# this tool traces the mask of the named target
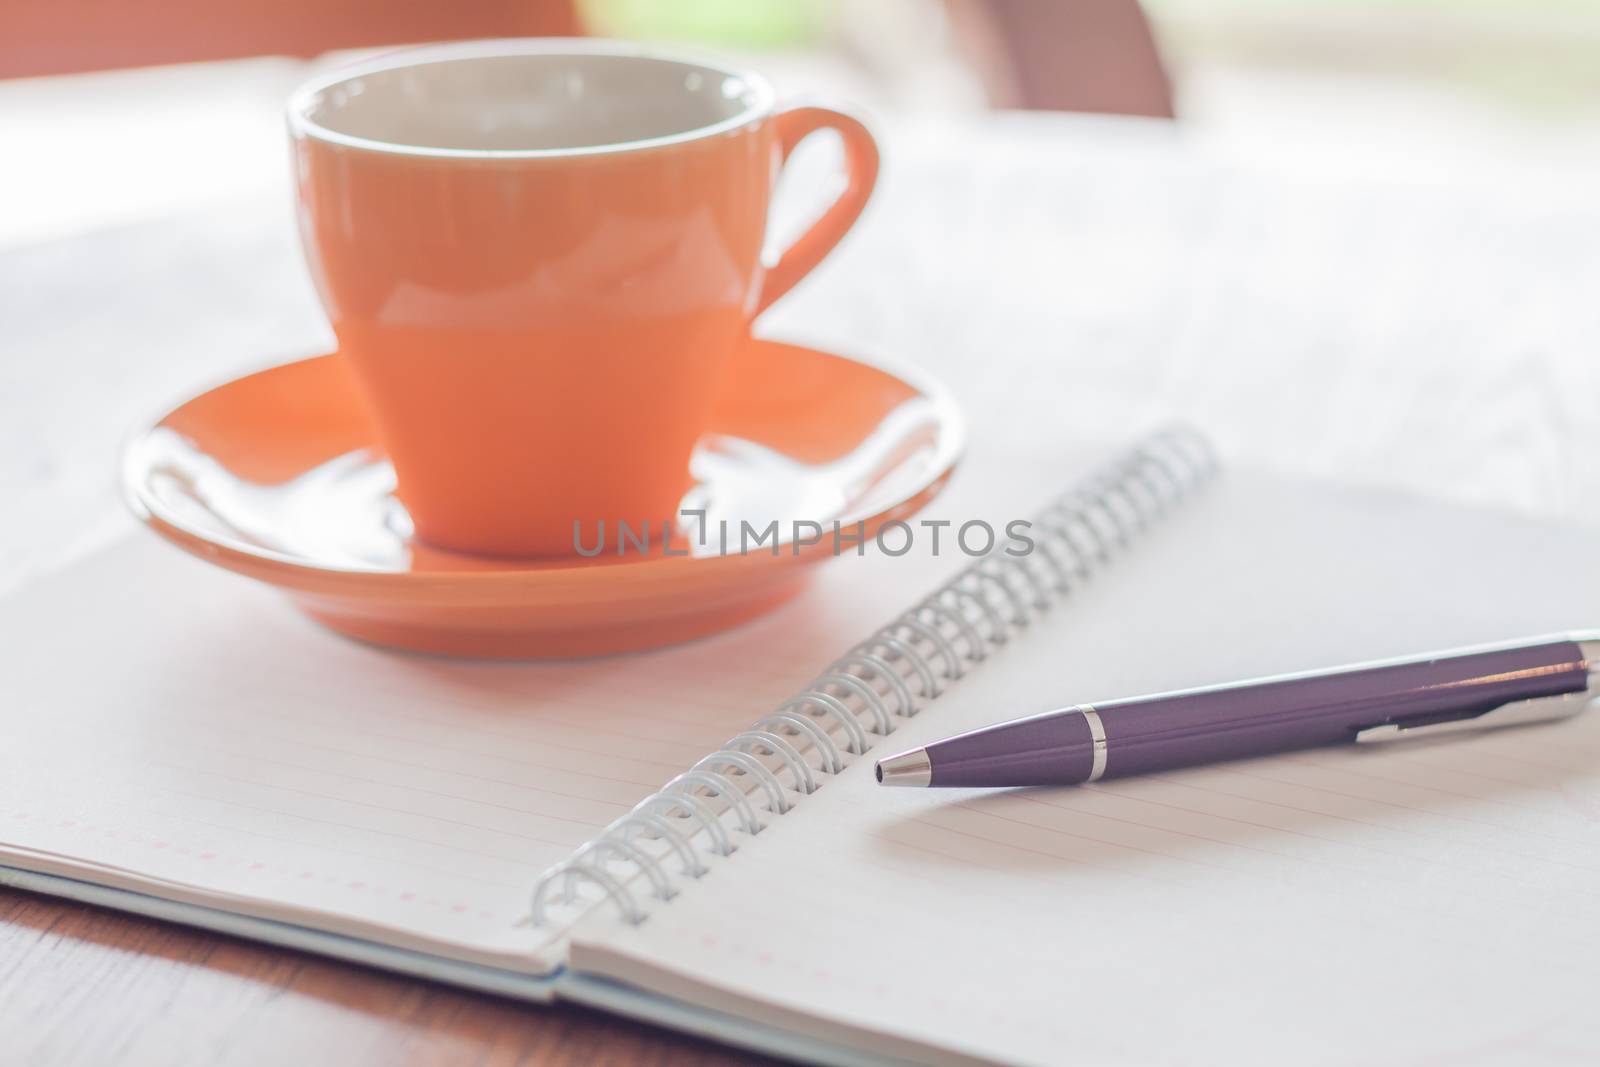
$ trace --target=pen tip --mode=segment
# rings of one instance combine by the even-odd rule
[[[925,787],[931,785],[931,762],[925,748],[917,748],[900,754],[887,757],[876,764],[876,776],[879,783],[886,786]]]

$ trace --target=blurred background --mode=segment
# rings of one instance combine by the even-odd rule
[[[282,101],[311,72],[376,49],[447,38],[585,33],[669,42],[766,72],[782,96],[833,98],[873,119],[886,159],[878,195],[840,250],[757,324],[762,333],[908,361],[945,380],[970,410],[1011,413],[981,444],[1042,455],[1180,414],[1210,431],[1228,456],[1300,474],[1599,524],[1600,340],[1600,2],[1588,0],[673,0],[0,0],[0,346],[0,483],[17,512],[49,520],[17,525],[0,552],[0,582],[123,530],[112,468],[122,434],[157,405],[241,371],[326,349],[332,343],[296,241]],[[807,144],[786,171],[774,215],[774,244],[804,225],[834,181],[829,143]]]
[[[280,110],[285,93],[314,67],[347,58],[343,50],[451,37],[584,33],[669,41],[743,59],[769,73],[785,94],[843,97],[882,117],[935,117],[992,108],[1056,109],[1175,117],[1183,135],[1223,146],[1228,152],[1333,174],[1454,175],[1557,167],[1600,171],[1600,5],[1590,0],[1144,0],[691,0],[471,0],[449,4],[358,0],[158,0],[134,5],[90,0],[0,0],[0,139],[7,165],[0,169],[0,245],[34,242],[183,209],[288,190]]]

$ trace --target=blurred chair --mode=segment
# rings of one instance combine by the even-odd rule
[[[332,50],[480,37],[581,35],[581,0],[77,0],[0,0],[0,79],[264,55],[312,57]],[[977,71],[990,101],[996,107],[1073,110],[1172,117],[1171,87],[1149,24],[1136,0],[944,0],[959,52]]]
[[[1097,112],[1172,118],[1174,114],[1171,85],[1149,23],[1136,0],[946,0],[956,44],[978,71],[993,106]]]
[[[165,0],[0,0],[0,77],[20,77],[264,55],[314,56],[337,49],[481,37],[545,35],[573,36],[582,32],[573,0]]]

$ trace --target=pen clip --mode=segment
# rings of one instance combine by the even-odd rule
[[[1359,730],[1354,738],[1357,743],[1374,743],[1415,738],[1431,737],[1441,734],[1492,729],[1567,718],[1583,711],[1596,696],[1587,690],[1570,693],[1512,701],[1494,707],[1482,713],[1440,721],[1433,721],[1409,725],[1404,721],[1387,723]]]

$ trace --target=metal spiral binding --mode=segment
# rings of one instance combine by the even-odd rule
[[[581,882],[596,886],[630,924],[647,918],[634,883],[662,902],[676,894],[669,865],[682,877],[699,878],[709,870],[698,850],[723,858],[736,851],[735,833],[753,835],[765,828],[758,806],[772,819],[785,813],[846,767],[846,756],[860,756],[939,693],[1105,566],[1121,550],[1213,474],[1217,463],[1203,437],[1183,426],[1157,432],[1053,501],[1032,520],[1033,550],[1024,552],[1016,541],[998,545],[940,588],[829,665],[813,683],[635,807],[538,879],[531,898],[531,922],[545,923],[550,895],[557,888],[563,904],[574,905]]]

